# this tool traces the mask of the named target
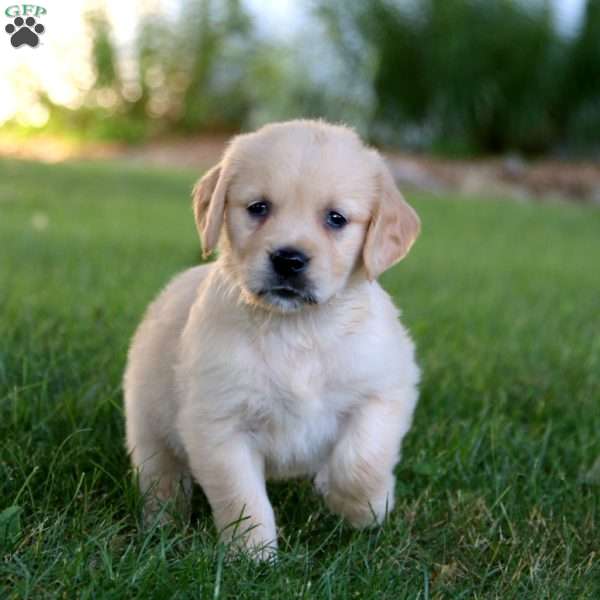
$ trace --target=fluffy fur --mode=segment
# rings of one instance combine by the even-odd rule
[[[194,214],[206,254],[219,245],[219,258],[213,263],[192,268],[177,276],[151,305],[132,341],[124,382],[128,448],[145,497],[147,517],[155,514],[166,501],[178,500],[179,510],[185,510],[193,478],[209,500],[220,536],[263,558],[273,555],[277,542],[275,519],[266,491],[265,480],[310,476],[330,509],[360,528],[382,521],[394,502],[394,469],[417,402],[418,369],[412,344],[387,293],[374,281],[379,274],[405,256],[419,232],[419,219],[398,192],[380,156],[347,128],[311,121],[291,121],[234,138],[221,161],[194,188]],[[298,248],[311,259],[300,292],[281,296],[271,285],[273,274],[269,255],[282,246]],[[270,215],[256,219],[246,208],[258,199],[269,202]],[[349,224],[337,230],[327,226],[326,216],[332,209],[344,215]]]

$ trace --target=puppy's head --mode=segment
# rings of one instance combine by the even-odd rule
[[[224,264],[235,274],[247,301],[287,312],[296,310],[306,305],[324,303],[344,289],[352,273],[361,274],[372,280],[405,256],[419,233],[420,223],[416,213],[404,200],[396,188],[392,177],[378,153],[364,146],[356,134],[347,128],[314,121],[293,121],[267,126],[256,132],[235,137],[220,163],[205,175],[194,188],[194,212],[205,255],[211,253],[219,241]]]

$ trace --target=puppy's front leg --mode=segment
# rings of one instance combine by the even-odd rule
[[[342,436],[334,447],[331,457],[316,477],[316,486],[323,495],[327,504],[332,511],[348,519],[354,527],[363,527],[382,522],[386,515],[393,508],[395,480],[393,470],[399,458],[402,439],[410,427],[417,394],[416,389],[410,388],[370,401],[352,414]]]
[[[257,559],[269,559],[275,552],[277,543],[274,514],[266,492],[264,472],[264,460],[253,447],[249,439],[243,434],[236,434],[228,441],[204,440],[199,443],[197,437],[186,442],[190,457],[190,464],[193,474],[205,493],[211,506],[217,528],[223,541],[230,542],[250,552]]]

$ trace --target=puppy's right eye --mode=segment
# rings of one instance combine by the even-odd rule
[[[247,212],[253,217],[260,218],[264,218],[269,214],[270,210],[270,203],[265,200],[260,200],[250,204],[247,208]]]

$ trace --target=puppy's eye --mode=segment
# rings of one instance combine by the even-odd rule
[[[326,215],[326,222],[327,226],[333,229],[340,229],[344,227],[349,221],[341,214],[335,211],[328,211]]]
[[[270,203],[266,200],[260,200],[250,204],[247,208],[247,212],[253,217],[262,218],[260,217],[265,217],[269,214],[270,210]]]

